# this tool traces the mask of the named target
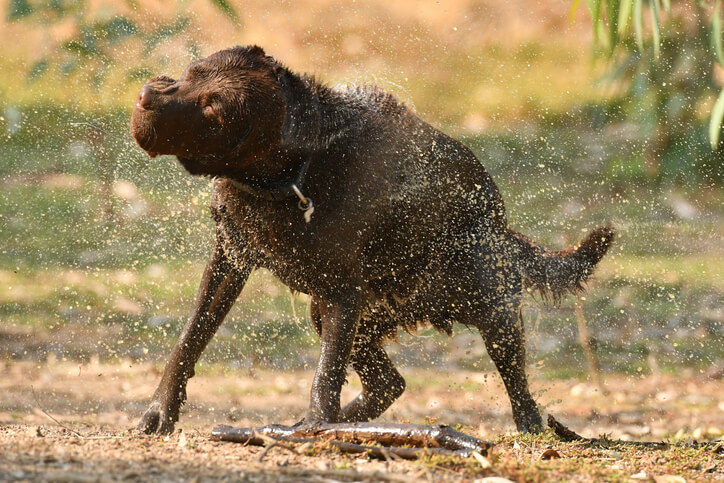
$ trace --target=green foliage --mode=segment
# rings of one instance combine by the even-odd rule
[[[49,65],[49,61],[46,59],[42,59],[33,64],[33,65],[28,73],[28,78],[31,82],[36,79],[42,75],[47,69]]]
[[[27,0],[10,0],[8,8],[8,20],[14,20],[28,16],[32,13],[32,9]]]
[[[670,173],[662,171],[662,162],[671,148],[685,139],[690,143],[698,143],[701,138],[700,132],[706,131],[705,113],[712,104],[719,88],[714,81],[714,63],[724,64],[724,51],[722,47],[721,0],[710,4],[692,0],[681,0],[673,3],[668,0],[608,0],[604,2],[589,0],[588,5],[593,25],[594,38],[600,55],[610,62],[610,70],[603,80],[623,88],[622,120],[633,121],[638,127],[645,145],[645,171],[649,178],[666,179]],[[709,142],[714,150],[717,148],[724,119],[724,93],[711,111],[708,126]],[[695,169],[701,165],[709,167],[722,164],[719,155],[712,153],[704,154],[709,160],[700,163],[693,154],[702,152],[698,145],[690,144],[691,155],[680,157],[676,171]],[[714,182],[721,177],[721,169],[714,168],[714,172],[700,173],[709,182]],[[573,2],[571,14],[575,13],[578,2]]]
[[[159,44],[183,32],[188,26],[190,22],[190,19],[186,17],[179,17],[172,23],[166,24],[159,27],[148,33],[144,40],[145,49],[143,53],[147,54],[151,53]]]
[[[724,91],[722,91],[713,108],[710,120],[709,131],[710,141],[713,149],[716,149],[718,145],[722,122],[724,119]]]
[[[187,31],[191,22],[190,17],[184,14],[186,2],[179,1],[178,13],[174,17],[164,21],[150,23],[143,21],[144,10],[132,0],[126,2],[130,12],[121,9],[119,5],[105,4],[97,15],[88,17],[85,0],[56,0],[49,2],[29,2],[25,0],[8,0],[8,20],[30,22],[45,26],[71,20],[74,26],[72,38],[58,44],[53,54],[41,59],[32,65],[28,73],[28,81],[33,82],[54,68],[62,75],[70,75],[81,71],[82,78],[95,88],[100,87],[106,80],[112,68],[123,68],[118,65],[118,54],[126,49],[127,43],[136,42],[143,46],[143,53],[146,60],[163,43]],[[225,0],[210,0],[211,4],[231,20],[238,21],[237,11]],[[138,79],[141,72],[151,72],[147,66],[130,68],[122,79]],[[198,46],[190,43],[189,50],[194,57],[198,57]]]
[[[211,3],[215,5],[218,9],[228,17],[233,20],[238,20],[238,16],[236,12],[232,6],[225,0],[211,0]]]

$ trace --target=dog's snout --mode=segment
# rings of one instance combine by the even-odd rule
[[[139,94],[137,102],[137,106],[142,109],[150,109],[152,106],[154,97],[156,94],[152,86],[146,83],[142,88]]]

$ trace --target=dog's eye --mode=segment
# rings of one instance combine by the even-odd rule
[[[213,104],[209,103],[203,107],[203,112],[206,117],[217,117],[217,113],[216,109]]]
[[[211,120],[219,123],[223,123],[223,117],[220,108],[219,104],[212,99],[207,99],[203,104],[202,110],[204,117]]]

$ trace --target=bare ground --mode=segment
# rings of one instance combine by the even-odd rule
[[[369,460],[366,456],[345,456],[323,447],[265,449],[210,441],[207,435],[216,424],[252,426],[275,422],[291,424],[302,417],[307,401],[312,372],[286,372],[207,369],[189,383],[190,404],[186,407],[177,433],[169,437],[140,436],[131,430],[159,379],[159,371],[153,365],[122,362],[114,365],[94,363],[82,364],[51,360],[44,363],[0,361],[0,480],[93,481],[141,480],[186,481],[244,480],[253,481],[347,481],[472,480],[494,475],[522,481],[579,480],[601,479],[623,481],[655,478],[659,481],[678,481],[673,475],[692,481],[724,480],[724,459],[720,451],[688,449],[679,445],[665,451],[635,449],[623,446],[597,447],[575,443],[560,443],[551,434],[535,437],[514,434],[507,402],[497,375],[458,371],[450,373],[416,369],[404,370],[409,383],[407,393],[383,416],[383,420],[423,423],[427,421],[463,425],[463,431],[498,443],[488,459],[430,458],[418,462]],[[724,404],[720,374],[691,373],[680,376],[606,377],[605,396],[595,385],[574,380],[544,381],[533,375],[533,385],[539,401],[559,419],[586,436],[608,435],[613,438],[644,440],[717,440],[724,429]],[[343,397],[350,398],[360,387],[353,378]],[[544,450],[555,449],[561,458],[541,460]]]

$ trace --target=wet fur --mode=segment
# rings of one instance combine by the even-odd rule
[[[169,432],[176,420],[195,363],[254,268],[267,268],[293,290],[312,295],[311,317],[321,338],[322,352],[312,391],[308,420],[353,421],[375,418],[404,391],[404,381],[384,352],[382,342],[395,338],[399,328],[414,332],[419,325],[430,325],[450,335],[454,321],[478,328],[508,390],[517,427],[523,431],[540,429],[542,419],[526,385],[523,328],[517,313],[524,286],[555,299],[579,290],[614,240],[611,227],[595,229],[578,247],[551,252],[508,227],[503,200],[493,180],[470,149],[421,120],[394,97],[373,86],[331,88],[306,75],[297,75],[256,47],[236,47],[192,64],[179,81],[151,80],[154,97],[147,109],[135,109],[131,129],[139,144],[150,153],[174,154],[190,173],[215,177],[211,208],[217,227],[217,244],[203,278],[196,306],[170,359],[152,405],[138,426],[146,432]],[[311,222],[306,224],[295,198],[272,202],[238,187],[259,187],[292,179],[307,159],[310,167],[301,190],[314,201],[316,209]],[[363,393],[345,407],[340,407],[339,394],[349,362],[362,379]],[[211,101],[213,117],[203,117],[196,111]],[[152,140],[152,128],[164,130]]]

